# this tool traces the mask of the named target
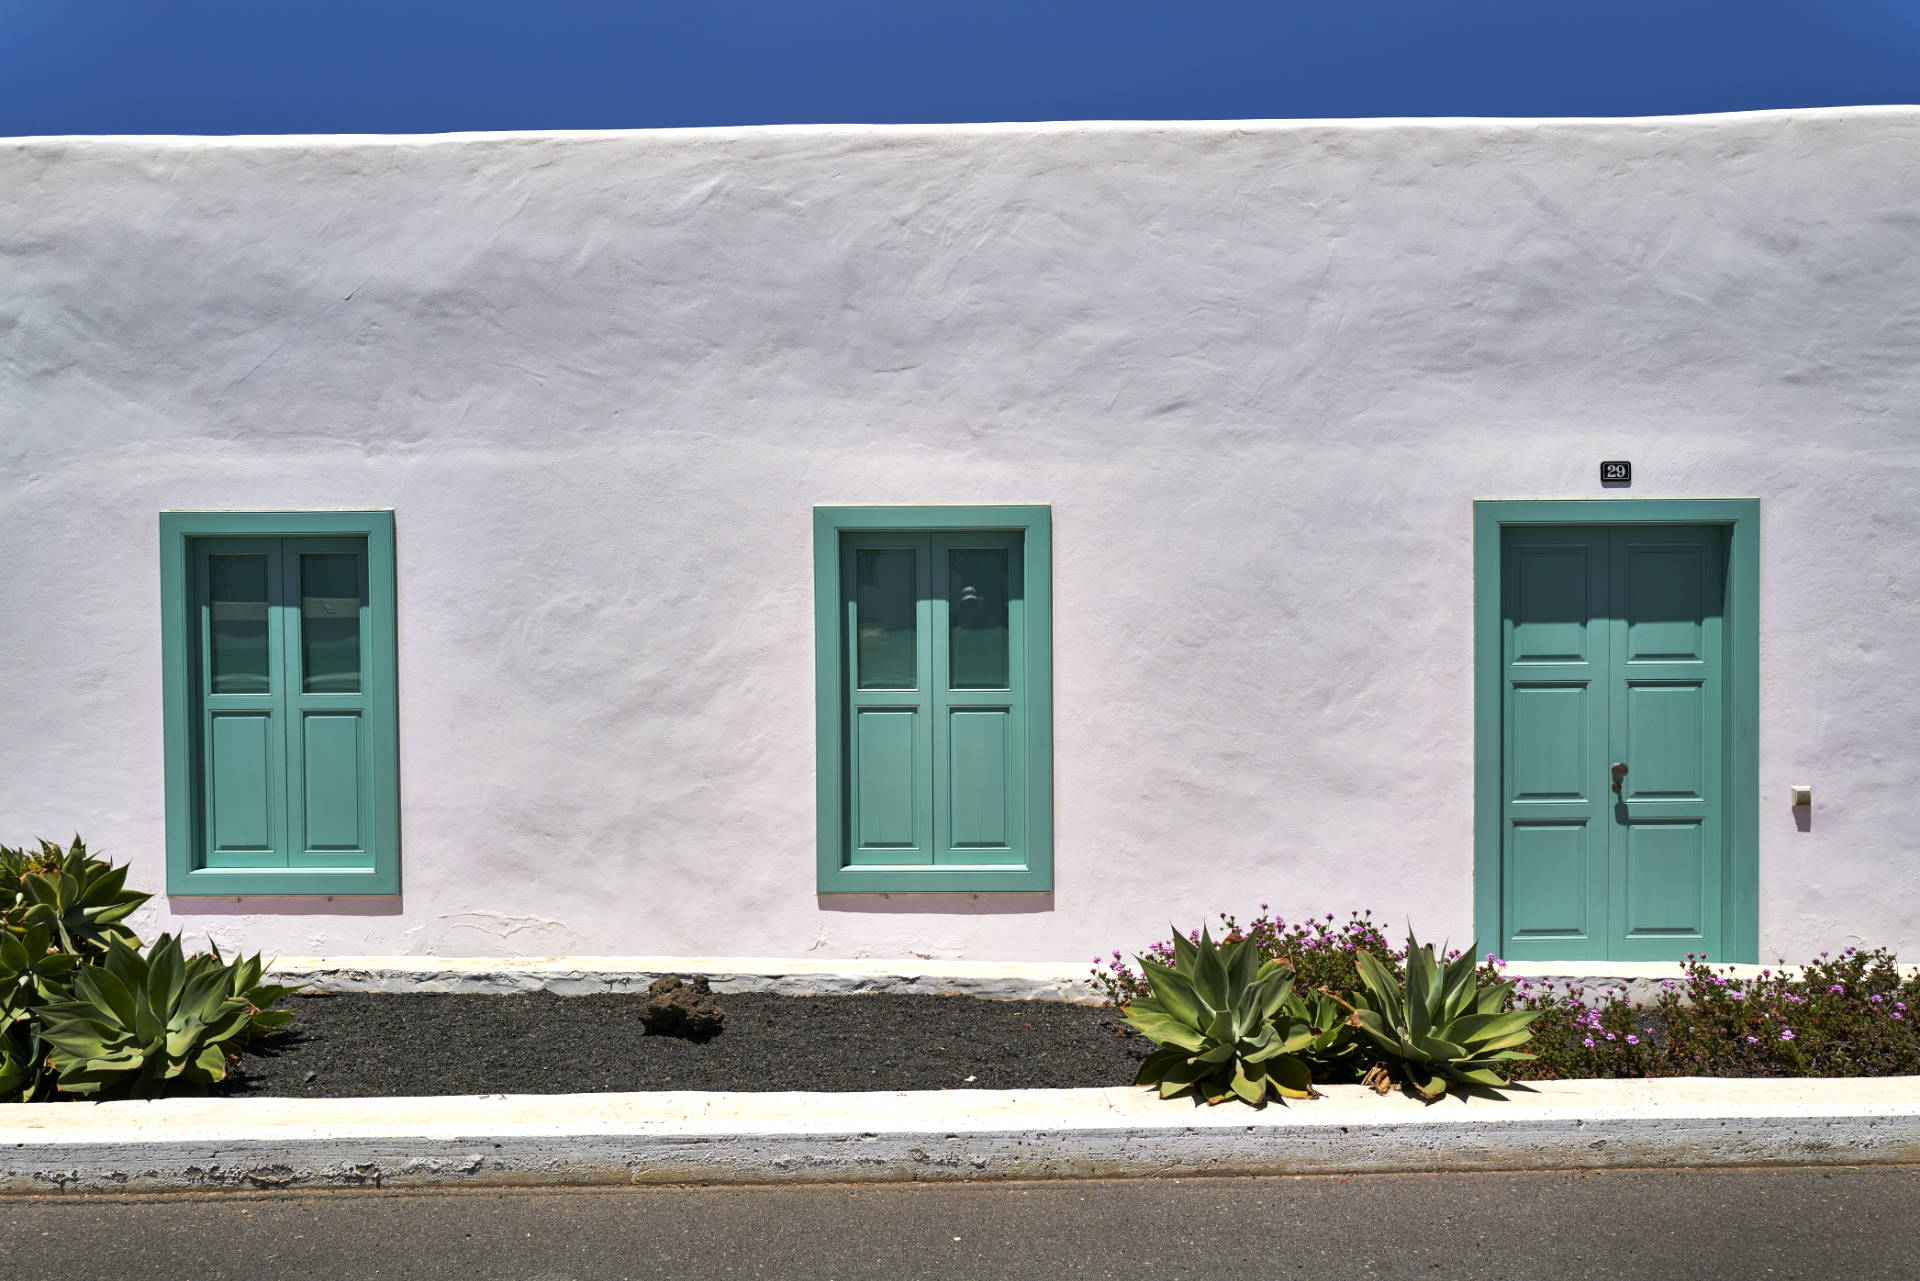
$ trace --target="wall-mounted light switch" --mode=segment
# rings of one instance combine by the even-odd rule
[[[1791,785],[1790,790],[1792,807],[1797,808],[1810,808],[1812,804],[1812,790],[1810,785]]]

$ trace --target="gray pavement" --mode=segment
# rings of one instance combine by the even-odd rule
[[[0,1199],[0,1277],[68,1281],[276,1281],[280,1278],[438,1278],[567,1281],[660,1278],[900,1281],[907,1278],[1054,1281],[1081,1278],[1439,1278],[1445,1281],[1612,1278],[1652,1281],[1920,1279],[1920,1166],[1496,1174],[1466,1173],[973,1184],[896,1184],[727,1187],[64,1196]]]

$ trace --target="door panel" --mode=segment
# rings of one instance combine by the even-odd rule
[[[1635,822],[1624,829],[1625,866],[1623,891],[1625,940],[1665,945],[1677,939],[1693,944],[1707,940],[1705,848],[1703,824],[1690,821],[1668,822]]]
[[[914,708],[871,708],[856,709],[853,720],[854,768],[852,772],[856,851],[888,851],[897,863],[899,854],[926,854],[916,813],[924,806],[924,786],[919,782],[928,764],[918,750],[921,714]]]
[[[956,710],[949,714],[949,745],[950,849],[1009,848],[1010,842],[1011,787],[1009,714],[1005,709],[981,708]]]
[[[1548,536],[1548,541],[1538,542],[1516,532],[1508,561],[1510,635],[1508,656],[1510,662],[1584,662],[1592,657],[1590,633],[1594,615],[1591,581],[1600,568],[1601,545],[1574,532]]]
[[[272,855],[276,845],[272,819],[272,782],[277,755],[273,750],[271,717],[260,712],[222,712],[211,715],[208,791],[210,802],[210,849],[219,855]]]
[[[1613,914],[1620,923],[1607,957],[1622,960],[1678,960],[1688,951],[1722,955],[1720,911],[1722,867],[1723,532],[1712,526],[1619,526],[1612,530],[1611,759],[1629,767],[1614,808],[1611,836]]]
[[[1709,770],[1704,756],[1706,740],[1706,695],[1704,682],[1664,683],[1633,681],[1624,688],[1625,746],[1620,759],[1630,765],[1623,790],[1627,803],[1656,800],[1705,800]]]
[[[1594,744],[1592,699],[1588,682],[1526,683],[1515,681],[1512,686],[1514,763],[1513,772],[1513,799],[1517,802],[1548,801],[1588,802],[1593,775],[1590,747]]]
[[[364,852],[365,847],[366,789],[363,785],[364,756],[362,745],[364,718],[356,712],[309,712],[302,719],[302,749],[305,779],[303,848],[306,852],[335,854]]]
[[[1513,959],[1678,959],[1688,951],[1718,954],[1721,926],[1725,534],[1719,526],[1507,527],[1502,544],[1503,803],[1502,900],[1504,953]],[[1626,767],[1616,789],[1611,770]]]
[[[1604,956],[1608,906],[1605,767],[1607,743],[1605,604],[1609,563],[1605,530],[1512,529],[1504,553],[1505,623],[1503,630],[1503,801],[1506,817],[1504,884],[1505,955],[1514,959],[1579,959]]]
[[[1518,823],[1511,827],[1509,880],[1505,914],[1511,925],[1511,938],[1534,945],[1580,943],[1591,937],[1588,909],[1594,897],[1586,890],[1592,873],[1591,840],[1588,823]]]

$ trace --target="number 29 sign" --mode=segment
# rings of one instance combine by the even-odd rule
[[[1600,465],[1600,478],[1603,483],[1626,484],[1631,482],[1631,463],[1627,461],[1602,461]]]

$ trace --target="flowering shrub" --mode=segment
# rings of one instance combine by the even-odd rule
[[[1681,979],[1665,981],[1653,1005],[1635,1008],[1618,990],[1518,981],[1506,1008],[1538,1011],[1527,1048],[1536,1057],[1513,1068],[1516,1080],[1660,1076],[1862,1076],[1920,1074],[1920,977],[1902,979],[1892,953],[1851,947],[1803,966],[1797,975],[1772,966],[1753,979],[1738,978],[1702,956],[1688,956]],[[1368,951],[1396,978],[1404,978],[1404,954],[1389,943],[1368,912],[1354,912],[1342,923],[1331,914],[1290,922],[1261,907],[1261,914],[1244,926],[1222,915],[1223,937],[1250,939],[1263,958],[1277,958],[1294,966],[1296,991],[1351,992],[1357,985],[1355,954]],[[1116,1007],[1147,994],[1146,983],[1118,951],[1095,962],[1094,983]],[[1489,954],[1481,963],[1477,982],[1486,986],[1503,980],[1504,963]],[[1171,942],[1153,944],[1144,955],[1153,960],[1171,956]]]
[[[1268,905],[1261,904],[1261,915],[1242,927],[1232,915],[1221,915],[1221,943],[1250,940],[1262,959],[1278,959],[1293,967],[1295,988],[1304,992],[1329,987],[1340,993],[1356,987],[1355,953],[1368,950],[1397,976],[1404,977],[1404,952],[1392,946],[1367,912],[1354,912],[1346,922],[1336,925],[1333,914],[1292,922],[1269,915]],[[1109,1002],[1116,1007],[1150,995],[1147,983],[1117,949],[1109,958],[1095,958],[1093,981]],[[1143,954],[1148,959],[1170,965],[1174,949],[1171,941],[1152,943]],[[1197,942],[1201,932],[1195,929],[1188,938]]]

